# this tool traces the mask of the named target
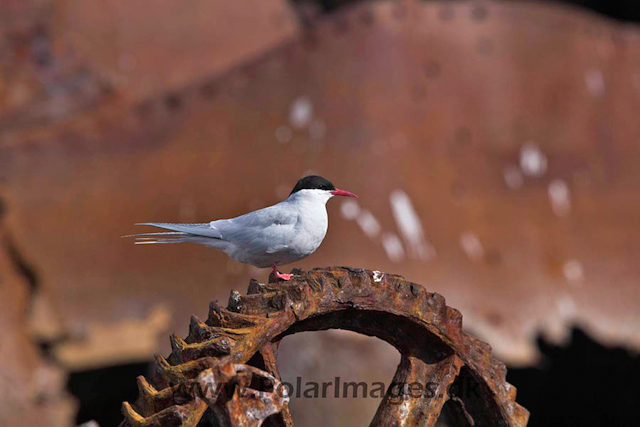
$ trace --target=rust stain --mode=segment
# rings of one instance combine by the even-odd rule
[[[179,425],[196,426],[208,404],[223,425],[258,426],[269,416],[276,414],[275,425],[292,426],[291,414],[286,410],[288,398],[277,390],[280,384],[275,359],[275,351],[283,337],[299,332],[340,328],[378,337],[390,343],[401,352],[402,358],[392,382],[400,384],[436,384],[434,396],[427,399],[412,394],[404,395],[401,404],[389,389],[370,425],[377,426],[435,426],[445,403],[450,399],[457,404],[448,407],[448,416],[462,418],[481,425],[526,426],[530,414],[515,402],[515,388],[506,382],[506,369],[504,364],[491,356],[491,346],[462,331],[462,315],[448,306],[440,295],[426,291],[421,285],[409,282],[400,276],[361,269],[337,267],[306,271],[294,270],[294,278],[287,282],[277,281],[272,274],[268,284],[251,281],[247,295],[232,291],[227,309],[212,302],[206,323],[192,316],[189,335],[185,340],[171,336],[173,351],[167,360],[157,355],[155,387],[139,376],[140,396],[134,404],[123,403],[124,427]],[[477,382],[479,393],[476,397],[454,392],[451,387],[463,378]],[[252,382],[253,377],[261,378],[264,390],[256,390]]]

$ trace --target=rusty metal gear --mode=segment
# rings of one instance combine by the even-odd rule
[[[140,395],[134,404],[123,403],[124,420],[120,427],[182,426],[195,427],[202,418],[215,417],[221,425],[260,426],[263,421],[270,426],[293,426],[286,397],[274,391],[280,385],[275,353],[283,337],[299,332],[332,329],[346,329],[385,340],[397,348],[402,356],[392,384],[433,384],[431,395],[402,394],[402,404],[393,401],[394,397],[388,390],[372,422],[371,426],[434,426],[439,417],[447,418],[449,426],[526,426],[529,412],[515,402],[516,389],[506,382],[506,366],[491,356],[491,346],[462,331],[462,316],[458,310],[446,306],[443,297],[397,275],[368,270],[339,267],[306,271],[294,270],[295,277],[290,282],[278,282],[271,276],[268,285],[251,280],[246,297],[233,290],[226,309],[212,301],[206,323],[191,317],[189,336],[184,340],[174,335],[170,338],[173,350],[168,360],[157,355],[155,388],[142,377],[138,377]],[[458,392],[462,382],[472,383],[477,392],[475,396]]]

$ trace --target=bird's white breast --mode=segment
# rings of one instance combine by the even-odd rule
[[[326,209],[326,201],[332,196],[313,190],[303,190],[293,195],[282,204],[288,211],[296,213],[297,217],[295,224],[292,228],[290,233],[283,233],[280,237],[287,240],[279,242],[281,247],[272,253],[274,257],[274,262],[278,265],[288,264],[299,260],[313,253],[321,244],[327,232],[328,226],[328,217]]]
[[[299,219],[296,228],[297,235],[292,242],[295,247],[297,252],[302,256],[306,256],[312,253],[319,247],[327,233],[328,225],[328,217],[325,204],[312,203],[301,203],[299,211]]]

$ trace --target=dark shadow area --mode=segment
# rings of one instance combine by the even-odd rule
[[[640,22],[640,3],[636,0],[538,0],[538,2],[557,3],[563,3],[578,6],[590,10],[617,20],[631,22]],[[302,15],[310,13],[315,14],[329,13],[347,5],[363,1],[364,0],[292,0],[297,10],[310,11]],[[453,3],[465,2],[470,0],[422,0],[426,2]],[[537,0],[529,0],[534,3]]]
[[[517,401],[531,412],[529,427],[578,426],[625,426],[638,425],[637,404],[640,400],[640,355],[631,353],[624,349],[603,347],[579,329],[573,329],[571,343],[566,347],[555,346],[540,338],[538,343],[544,358],[541,367],[520,369],[509,368],[507,380],[518,388]],[[136,363],[73,373],[69,377],[68,388],[78,401],[79,409],[76,420],[78,424],[92,420],[97,421],[101,427],[118,426],[122,419],[120,408],[123,401],[134,402],[137,396],[136,377],[140,375],[148,376],[152,367],[151,363]],[[216,425],[215,418],[210,413],[200,425]],[[473,411],[468,402],[462,399],[469,411]]]
[[[564,3],[579,6],[620,21],[640,22],[640,3],[636,0],[552,0],[553,2],[560,3]]]
[[[132,402],[136,400],[138,393],[136,377],[140,375],[148,376],[152,369],[152,362],[145,363],[135,363],[91,370],[77,372],[70,374],[68,381],[68,389],[78,401],[79,406],[76,419],[77,425],[94,419],[101,427],[118,426],[123,419],[121,407],[123,401]]]
[[[573,329],[571,343],[566,347],[554,346],[539,338],[539,346],[544,359],[541,367],[522,369],[509,368],[507,380],[518,388],[517,401],[531,412],[529,427],[578,426],[584,427],[595,426],[606,426],[610,427],[639,425],[637,407],[640,400],[640,355],[631,353],[621,348],[607,348],[597,343],[579,329]]]
[[[338,329],[351,331],[371,337],[376,337],[390,344],[403,354],[416,356],[428,363],[436,363],[449,356],[452,352],[442,340],[417,323],[401,316],[374,310],[364,310],[344,309],[299,321],[294,324],[273,341],[279,341],[286,336],[302,332],[321,331],[332,329]],[[415,337],[420,337],[419,341]]]

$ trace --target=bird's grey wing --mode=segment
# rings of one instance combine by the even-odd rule
[[[221,232],[212,226],[211,223],[196,223],[192,224],[182,223],[139,223],[135,225],[141,225],[152,226],[169,230],[181,233],[186,233],[197,236],[200,236],[224,240]]]
[[[255,251],[268,253],[277,251],[291,239],[295,232],[295,226],[298,220],[298,215],[295,211],[288,209],[281,204],[268,207],[232,219],[212,221],[210,225],[221,233],[222,238],[233,243],[249,252]]]

